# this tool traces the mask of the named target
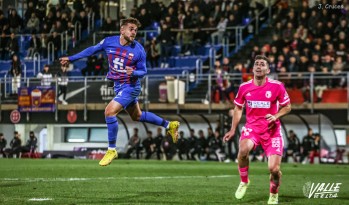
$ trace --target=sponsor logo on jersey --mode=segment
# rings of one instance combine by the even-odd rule
[[[247,101],[248,106],[251,108],[270,108],[271,106],[271,102],[269,101]]]

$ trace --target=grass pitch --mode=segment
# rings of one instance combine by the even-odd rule
[[[106,167],[98,167],[98,161],[90,160],[31,159],[0,159],[0,204],[4,205],[29,204],[57,204],[61,205],[84,204],[210,204],[267,204],[269,193],[269,175],[266,163],[250,163],[250,175],[251,184],[243,200],[238,200],[233,197],[239,182],[239,177],[236,163],[231,163],[174,161],[115,160],[112,164]],[[349,204],[349,166],[343,165],[304,165],[282,164],[283,179],[279,194],[279,204]],[[342,183],[337,199],[308,199],[303,194],[303,185],[309,181],[316,183]]]

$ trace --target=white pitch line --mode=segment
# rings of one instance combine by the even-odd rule
[[[167,179],[182,179],[203,178],[224,178],[237,177],[237,175],[214,175],[212,176],[164,176],[144,177],[107,177],[87,178],[0,178],[0,181],[10,181],[31,182],[54,182],[79,181],[102,180],[149,180],[160,179],[158,180]]]
[[[54,199],[51,198],[30,198],[32,199],[28,199],[28,201],[50,201]]]

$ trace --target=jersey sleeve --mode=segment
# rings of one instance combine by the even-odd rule
[[[285,106],[289,104],[290,103],[290,99],[288,94],[283,84],[280,84],[279,91],[279,96],[278,94],[277,99],[279,103],[281,106]]]
[[[105,40],[104,38],[101,42],[94,46],[89,47],[79,53],[76,54],[72,56],[69,56],[69,60],[72,61],[90,56],[99,51],[103,50],[103,45]]]
[[[144,77],[145,76],[147,72],[146,63],[146,55],[144,49],[142,48],[140,52],[140,56],[136,65],[136,68],[133,72],[132,76],[134,76],[140,78]]]
[[[245,103],[245,96],[243,94],[243,89],[240,87],[242,86],[240,86],[234,101],[234,104],[240,107],[243,107]]]

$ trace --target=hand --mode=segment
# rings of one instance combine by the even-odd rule
[[[134,70],[132,67],[126,66],[126,74],[128,75],[132,75]]]
[[[225,142],[229,141],[232,137],[233,139],[233,137],[235,134],[235,130],[231,130],[229,131],[224,135],[223,140]]]
[[[272,129],[275,125],[275,122],[277,119],[274,115],[268,114],[265,116],[265,119],[269,122],[268,129]]]
[[[69,58],[67,57],[62,57],[58,60],[60,60],[61,65],[65,65],[69,62]]]

